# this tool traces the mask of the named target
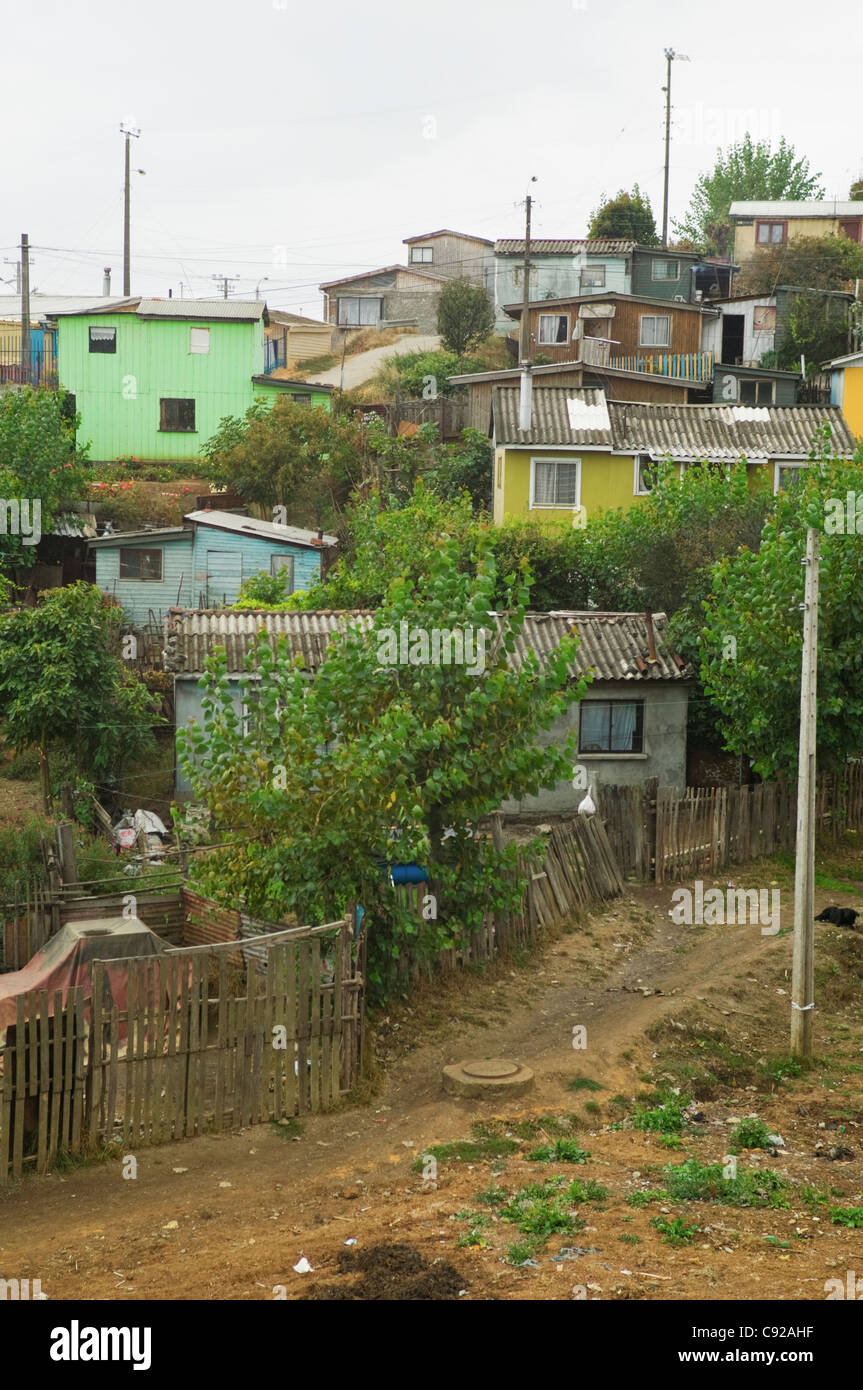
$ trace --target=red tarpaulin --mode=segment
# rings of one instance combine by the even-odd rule
[[[0,1047],[5,1043],[7,1027],[15,1024],[18,998],[33,991],[48,991],[48,1013],[54,1014],[54,991],[61,991],[64,1006],[70,988],[80,986],[87,1001],[92,997],[92,962],[98,959],[104,961],[111,998],[105,1000],[106,1006],[125,1010],[128,980],[127,959],[160,956],[171,947],[137,918],[116,917],[67,923],[30,961],[23,969],[0,976]],[[156,971],[156,984],[161,973]]]

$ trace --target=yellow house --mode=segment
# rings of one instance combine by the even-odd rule
[[[859,351],[832,361],[827,365],[831,375],[831,402],[839,408],[848,424],[851,433],[858,439],[863,439],[863,351]]]
[[[863,202],[830,200],[813,202],[786,200],[770,201],[736,201],[731,204],[729,218],[733,233],[732,260],[738,265],[744,264],[757,250],[785,244],[792,239],[800,237],[846,236],[858,244],[863,243]]]
[[[494,447],[493,515],[496,525],[513,518],[583,527],[590,517],[603,510],[631,507],[650,494],[654,465],[669,458],[681,467],[709,463],[723,468],[743,460],[755,470],[767,470],[777,492],[791,471],[808,466],[817,430],[825,423],[830,426],[833,451],[840,457],[853,457],[856,442],[837,405],[753,406],[734,404],[649,404],[608,401],[602,390],[535,386],[522,400],[520,387],[501,386],[493,391]]]

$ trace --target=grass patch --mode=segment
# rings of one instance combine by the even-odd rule
[[[832,1223],[838,1225],[853,1229],[863,1229],[863,1206],[854,1206],[846,1208],[830,1207],[830,1218]]]
[[[689,1102],[689,1096],[667,1094],[654,1108],[638,1107],[632,1122],[634,1128],[648,1132],[654,1132],[666,1135],[680,1134],[684,1130],[685,1116],[684,1111]]]
[[[663,1169],[666,1197],[673,1201],[691,1201],[716,1202],[739,1207],[765,1207],[776,1208],[788,1206],[787,1181],[770,1169],[743,1171],[733,1178],[725,1178],[720,1162],[706,1164],[692,1158],[679,1165],[666,1165]]]
[[[476,1141],[463,1140],[427,1147],[416,1159],[412,1165],[412,1171],[422,1172],[429,1157],[433,1158],[440,1164],[459,1162],[476,1163],[509,1155],[518,1148],[518,1143],[512,1139],[487,1137]]]
[[[295,1116],[291,1116],[278,1121],[272,1121],[272,1127],[282,1138],[289,1139],[298,1139],[304,1134],[304,1126],[301,1120]]]
[[[583,1229],[586,1223],[571,1210],[573,1202],[568,1189],[562,1189],[560,1180],[552,1180],[542,1184],[529,1184],[513,1194],[508,1203],[500,1209],[501,1219],[515,1225],[521,1233],[540,1243],[553,1234],[571,1235]]]
[[[641,1244],[641,1238],[637,1235],[633,1233],[623,1233],[617,1238],[623,1243],[633,1245]]]
[[[567,1088],[573,1092],[586,1091],[594,1092],[606,1089],[601,1084],[591,1078],[581,1075],[576,1075],[567,1082]]]
[[[529,1161],[545,1163],[556,1162],[583,1164],[590,1156],[588,1151],[582,1149],[575,1140],[558,1138],[553,1143],[539,1146],[530,1152],[528,1156]]]

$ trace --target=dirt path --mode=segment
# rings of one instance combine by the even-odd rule
[[[320,1278],[331,1276],[349,1238],[362,1250],[379,1241],[407,1240],[432,1260],[444,1258],[463,1271],[468,1297],[568,1297],[576,1276],[568,1264],[514,1270],[492,1251],[455,1246],[464,1228],[452,1219],[493,1169],[464,1164],[428,1184],[410,1166],[431,1145],[469,1137],[472,1124],[512,1114],[514,1108],[447,1097],[439,1084],[442,1065],[466,1056],[512,1056],[534,1068],[537,1084],[519,1113],[532,1116],[576,1110],[586,1099],[566,1089],[574,1074],[587,1073],[606,1099],[616,1093],[629,1098],[644,1090],[640,1077],[657,1053],[645,1033],[694,1009],[720,1027],[746,1039],[774,1015],[786,1026],[790,936],[763,937],[757,926],[680,928],[668,920],[670,889],[630,888],[623,900],[561,937],[520,967],[499,967],[486,979],[463,978],[381,1021],[376,1043],[382,1080],[371,1102],[303,1120],[301,1136],[293,1137],[293,1126],[260,1126],[230,1136],[206,1137],[139,1152],[134,1180],[117,1160],[25,1182],[0,1194],[0,1276],[39,1278],[50,1298],[271,1298],[277,1285],[291,1298],[304,1297],[311,1283],[291,1270],[304,1253]],[[610,1269],[636,1284],[629,1297],[701,1297],[709,1291],[684,1275],[695,1256],[660,1245],[643,1212],[622,1216],[616,1208],[614,1240],[629,1229],[652,1247],[636,1254],[618,1244],[612,1259],[584,1255],[577,1277],[607,1291]],[[610,1187],[620,1196],[648,1161],[657,1167],[675,1156],[656,1148],[657,1136],[609,1129],[610,1112],[593,1118],[588,1095],[582,1120],[592,1129],[586,1143]],[[727,1141],[725,1113],[747,1114],[756,1097],[716,1105],[705,1131],[704,1157],[721,1158]],[[742,1297],[739,1279],[754,1279],[752,1296],[783,1297],[758,1282],[765,1246],[759,1243],[730,1291],[710,1290],[710,1296]],[[795,1253],[794,1296],[823,1296],[801,1291],[800,1279],[824,1283],[824,1259],[802,1275],[803,1244]],[[774,1239],[776,1212],[745,1212],[756,1242]],[[802,1123],[811,1150],[829,1092],[805,1093],[816,1108]],[[863,1232],[828,1230],[842,1260],[850,1242],[863,1269]],[[857,1157],[841,1171],[848,1201],[860,1189],[862,1168]],[[573,1051],[572,1028],[587,1027],[587,1050]],[[787,1286],[790,1270],[776,1264],[775,1287]],[[793,1123],[776,1101],[770,1122]],[[523,1172],[521,1154],[509,1165],[513,1175]],[[652,1283],[635,1268],[648,1260]]]

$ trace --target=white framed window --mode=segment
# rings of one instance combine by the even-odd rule
[[[567,344],[569,335],[569,317],[565,314],[539,314],[538,339],[539,344],[550,345]]]
[[[639,346],[654,347],[669,347],[671,335],[671,320],[670,315],[641,315],[639,320],[640,326]]]
[[[555,459],[532,457],[530,480],[530,509],[552,508],[565,509],[577,509],[580,505],[581,458]]]
[[[207,327],[192,327],[190,330],[190,339],[189,350],[190,354],[203,355],[209,354],[210,348],[210,329]]]
[[[651,277],[653,281],[680,281],[680,263],[675,260],[663,260],[654,258],[652,262]]]
[[[413,246],[411,249],[410,259],[411,263],[432,263],[434,258],[434,251],[432,246]]]
[[[383,300],[379,297],[353,296],[339,296],[337,302],[337,326],[349,327],[372,326],[376,325],[383,316]]]
[[[773,490],[775,494],[782,490],[787,490],[801,480],[802,470],[809,466],[805,463],[775,462],[774,467],[774,485]]]
[[[601,264],[593,265],[589,264],[581,271],[581,284],[582,288],[604,288],[606,285],[606,264]]]
[[[294,590],[294,556],[289,554],[277,553],[270,556],[270,572],[273,577],[285,571],[289,572],[288,577],[286,591],[291,594]]]
[[[639,496],[647,495],[652,491],[655,480],[655,464],[648,454],[634,455],[634,495]]]

